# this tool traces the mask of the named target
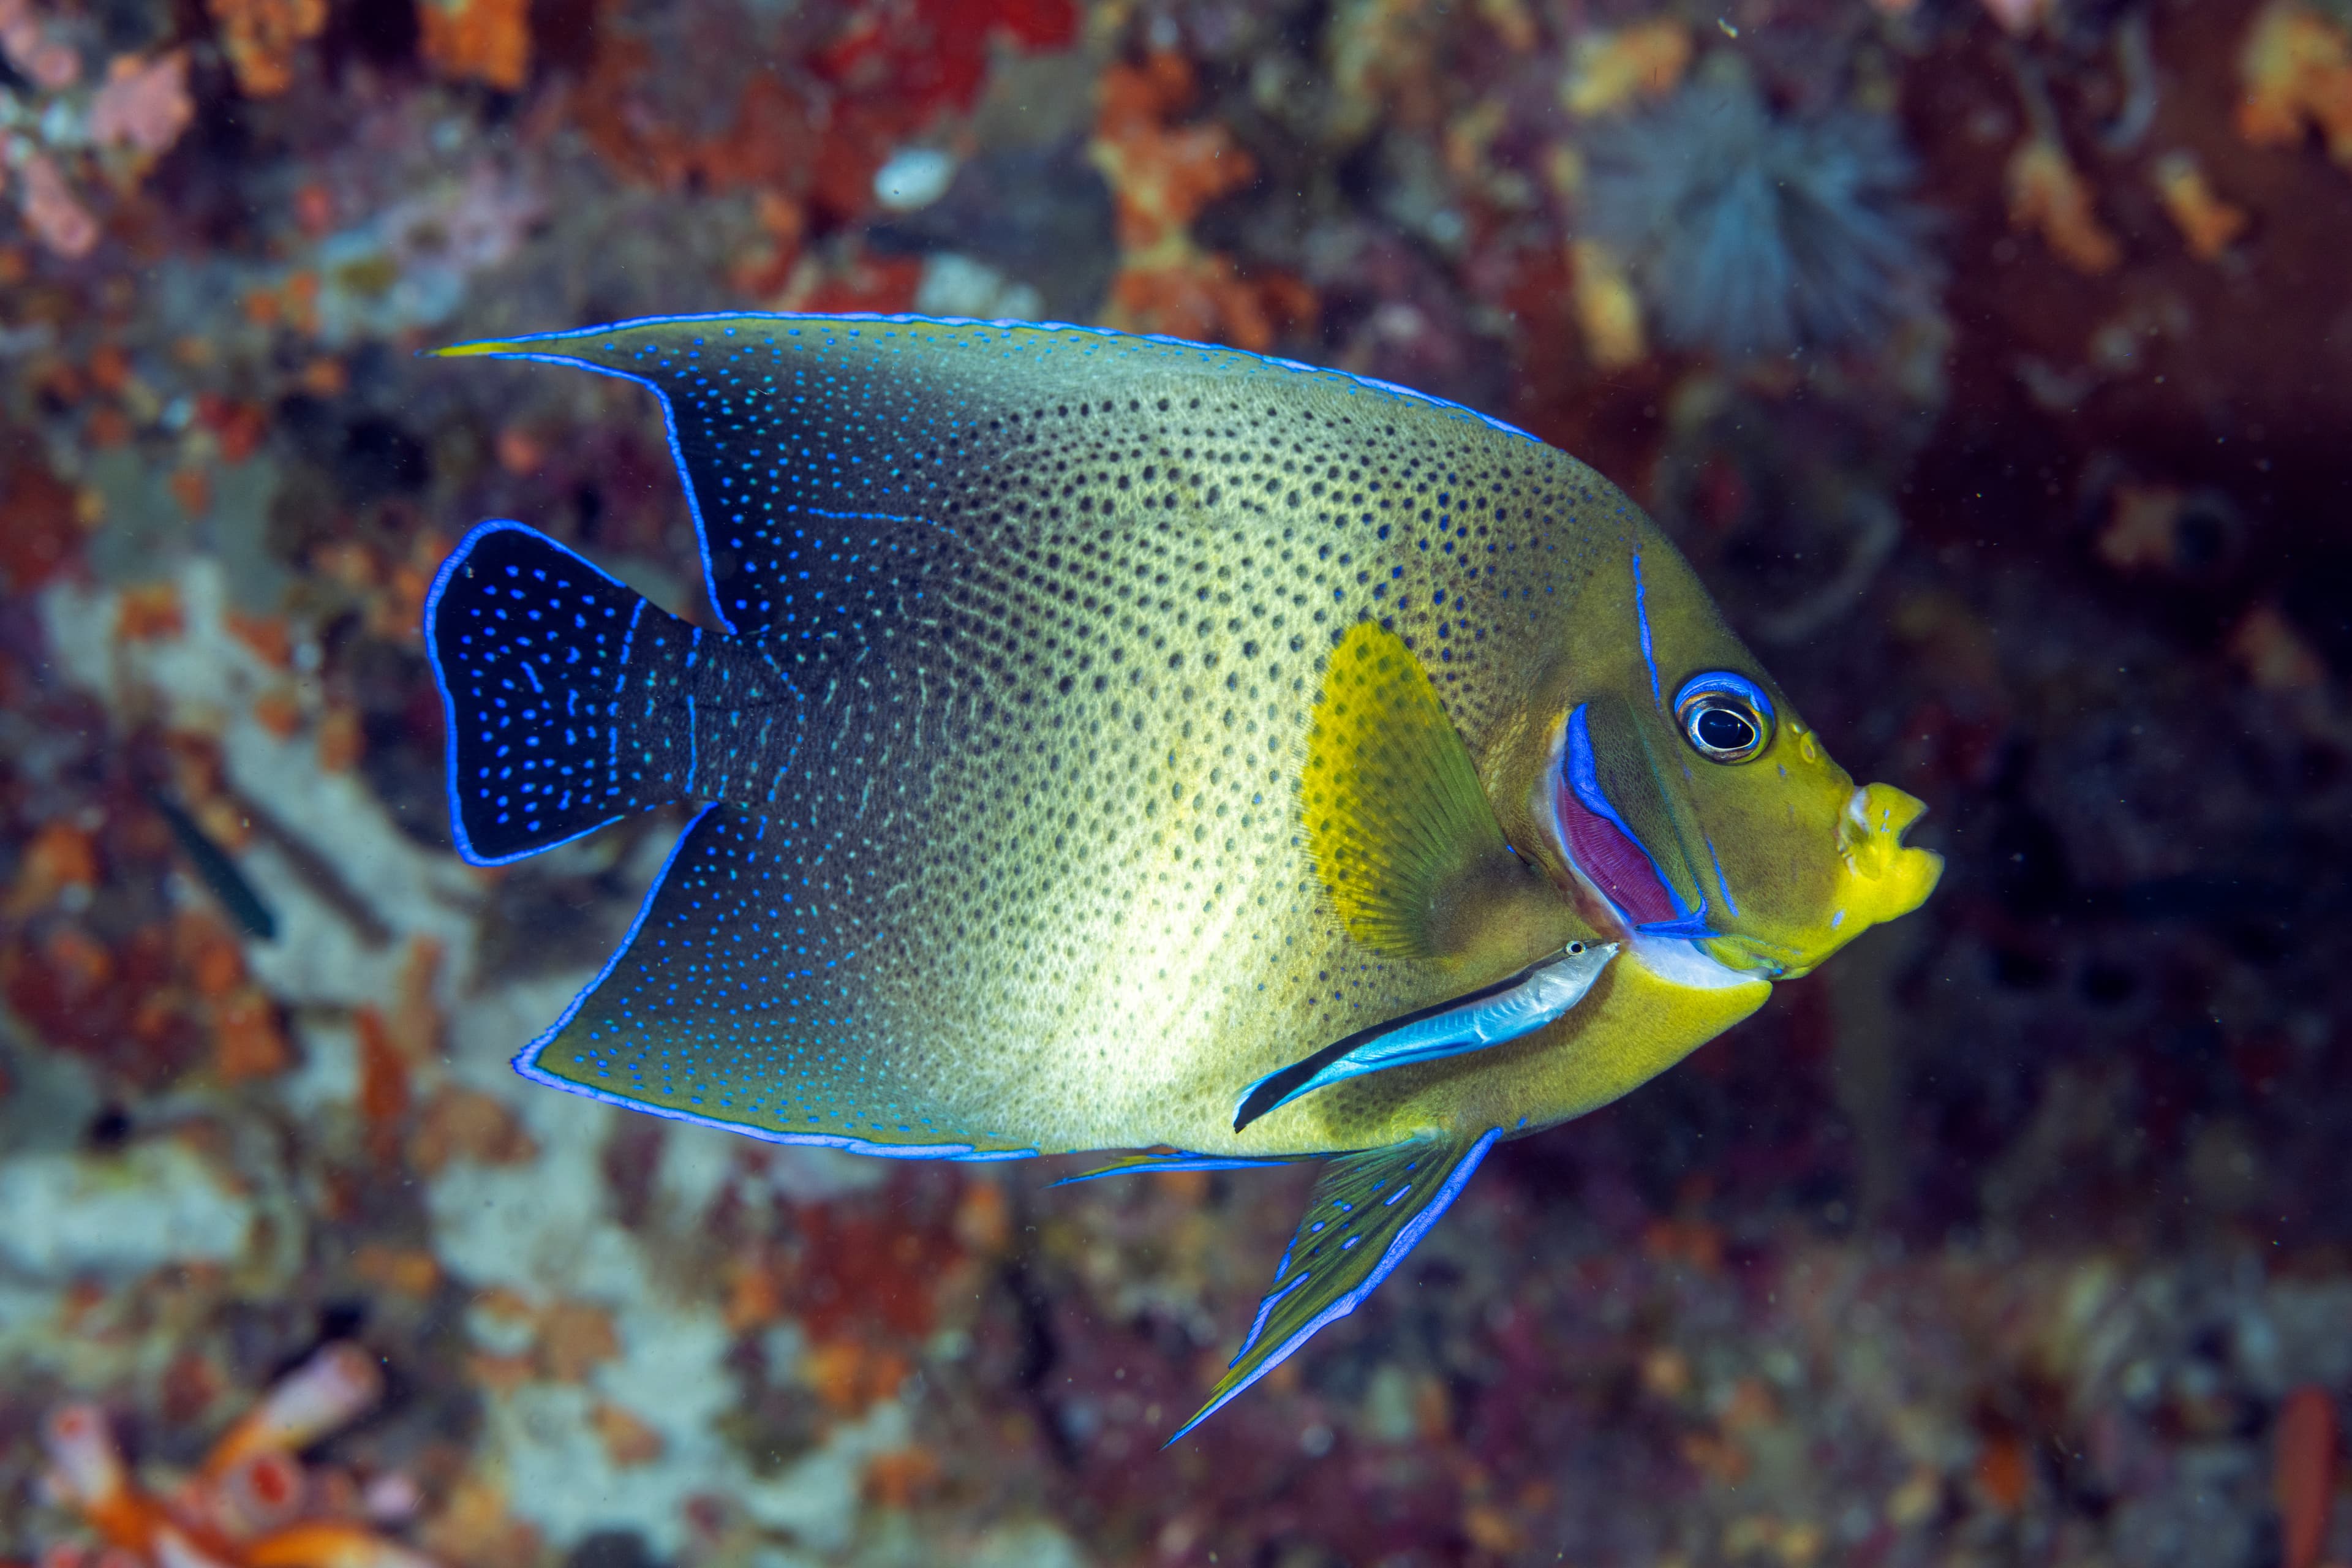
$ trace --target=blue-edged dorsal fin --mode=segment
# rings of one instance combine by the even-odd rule
[[[810,907],[792,837],[782,824],[720,804],[705,807],[688,825],[617,953],[553,1026],[515,1058],[518,1070],[537,1081],[618,1105],[782,1142],[824,1145],[887,1157],[975,1160],[1022,1157],[1037,1152],[1021,1140],[992,1130],[968,1102],[970,1081],[924,1033],[898,1029],[876,1007],[859,968],[865,944],[887,936],[854,911]]]
[[[1495,1128],[1467,1140],[1423,1139],[1339,1157],[1331,1162],[1314,1190],[1308,1210],[1276,1271],[1274,1286],[1261,1302],[1242,1349],[1202,1407],[1168,1439],[1172,1444],[1284,1360],[1325,1325],[1353,1311],[1406,1256],[1448,1208],[1502,1131]]]
[[[1239,1170],[1273,1167],[1297,1163],[1298,1157],[1260,1157],[1204,1155],[1181,1151],[1154,1151],[1131,1153],[1097,1167],[1057,1180],[1053,1185],[1071,1184],[1108,1177],[1155,1172]]]
[[[1181,493],[1190,455],[1162,439],[1205,379],[1274,377],[1316,381],[1348,395],[1436,409],[1527,437],[1497,421],[1400,387],[1212,345],[1057,324],[923,319],[916,316],[735,314],[657,319],[450,347],[441,356],[521,358],[564,363],[642,383],[660,395],[673,447],[695,517],[714,607],[725,630],[808,634],[860,614],[877,601],[902,603],[926,593],[925,578],[946,540],[986,562],[1003,609],[1020,613],[1035,563],[1021,556],[1062,510],[1043,496],[1060,488],[1071,443],[1171,445],[1162,485]]]

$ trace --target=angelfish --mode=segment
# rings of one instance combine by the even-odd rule
[[[1365,1298],[1437,1220],[1496,1141],[1547,1129],[1622,1095],[1759,1008],[1770,989],[1931,892],[1941,860],[1901,841],[1922,805],[1882,783],[1858,789],[1720,616],[1673,545],[1623,495],[1581,463],[1486,416],[1393,385],[1235,351],[1078,327],[888,317],[737,315],[652,320],[440,351],[556,363],[638,382],[656,394],[702,548],[711,624],[691,624],[520,522],[485,521],[460,542],[431,587],[424,629],[447,715],[451,827],[467,860],[502,865],[674,801],[696,810],[619,952],[515,1065],[530,1079],[599,1100],[764,1139],[894,1157],[996,1160],[1084,1150],[1147,1150],[1092,1173],[1328,1161],[1238,1355],[1181,1435]]]

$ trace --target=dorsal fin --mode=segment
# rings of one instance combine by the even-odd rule
[[[1472,1139],[1415,1141],[1341,1156],[1331,1162],[1316,1186],[1307,1213],[1276,1271],[1275,1284],[1261,1304],[1240,1352],[1205,1405],[1168,1440],[1172,1444],[1291,1354],[1318,1330],[1354,1310],[1406,1256],[1448,1208],[1501,1132],[1494,1128]]]
[[[1313,862],[1335,911],[1351,938],[1391,957],[1427,961],[1452,956],[1447,927],[1456,901],[1480,877],[1514,859],[1465,747],[1421,663],[1394,633],[1368,620],[1352,626],[1329,655],[1314,713],[1300,785],[1300,810]]]
[[[926,566],[946,549],[991,552],[1036,534],[1049,506],[1016,480],[1085,426],[1062,423],[1075,411],[1167,409],[1204,378],[1299,384],[1318,393],[1468,421],[1532,443],[1523,431],[1409,389],[1208,344],[1057,324],[846,315],[737,313],[653,319],[440,349],[441,356],[547,360],[640,383],[657,393],[699,537],[711,602],[723,629],[739,634],[800,633],[864,609],[901,610],[923,595]]]

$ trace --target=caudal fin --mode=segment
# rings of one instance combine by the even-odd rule
[[[442,566],[425,604],[424,635],[447,720],[451,824],[457,849],[477,865],[500,865],[552,847],[623,817],[685,796],[693,765],[692,716],[684,679],[702,634],[533,529],[496,520],[473,529]]]

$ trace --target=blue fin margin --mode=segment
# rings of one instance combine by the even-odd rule
[[[1318,1184],[1310,1207],[1276,1271],[1276,1285],[1262,1300],[1240,1352],[1205,1405],[1166,1440],[1171,1447],[1299,1349],[1314,1333],[1354,1310],[1400,1265],[1453,1204],[1503,1131],[1496,1127],[1465,1145],[1428,1140],[1339,1157]],[[1418,1173],[1437,1178],[1417,1203],[1404,1202],[1422,1183],[1406,1179]],[[1368,1267],[1350,1257],[1354,1247],[1375,1241],[1379,1248]],[[1432,1162],[1439,1172],[1422,1173],[1422,1166]]]
[[[986,1150],[969,1143],[890,1144],[844,1135],[789,1132],[629,1099],[557,1075],[540,1066],[539,1058],[562,1033],[630,951],[677,861],[692,842],[696,828],[721,806],[714,803],[698,809],[674,845],[623,938],[593,979],[577,994],[552,1025],[517,1054],[511,1064],[515,1071],[534,1083],[636,1112],[786,1146],[825,1147],[878,1158],[988,1163],[1035,1158],[1041,1152],[1034,1148]]]
[[[1538,437],[1489,414],[1402,385],[1325,366],[1160,334],[1139,334],[1080,323],[925,316],[912,313],[805,313],[737,311],[643,317],[589,327],[529,334],[424,351],[426,356],[484,357],[562,364],[643,385],[654,393],[662,409],[668,445],[695,526],[707,594],[719,626],[731,635],[742,631],[726,612],[712,565],[709,538],[667,390],[655,379],[552,350],[557,343],[649,328],[745,322],[894,327],[990,328],[1000,330],[1082,333],[1109,339],[1123,339],[1195,352],[1203,357],[1251,361],[1283,371],[1339,378],[1361,387],[1474,419],[1503,434],[1541,445]]]

